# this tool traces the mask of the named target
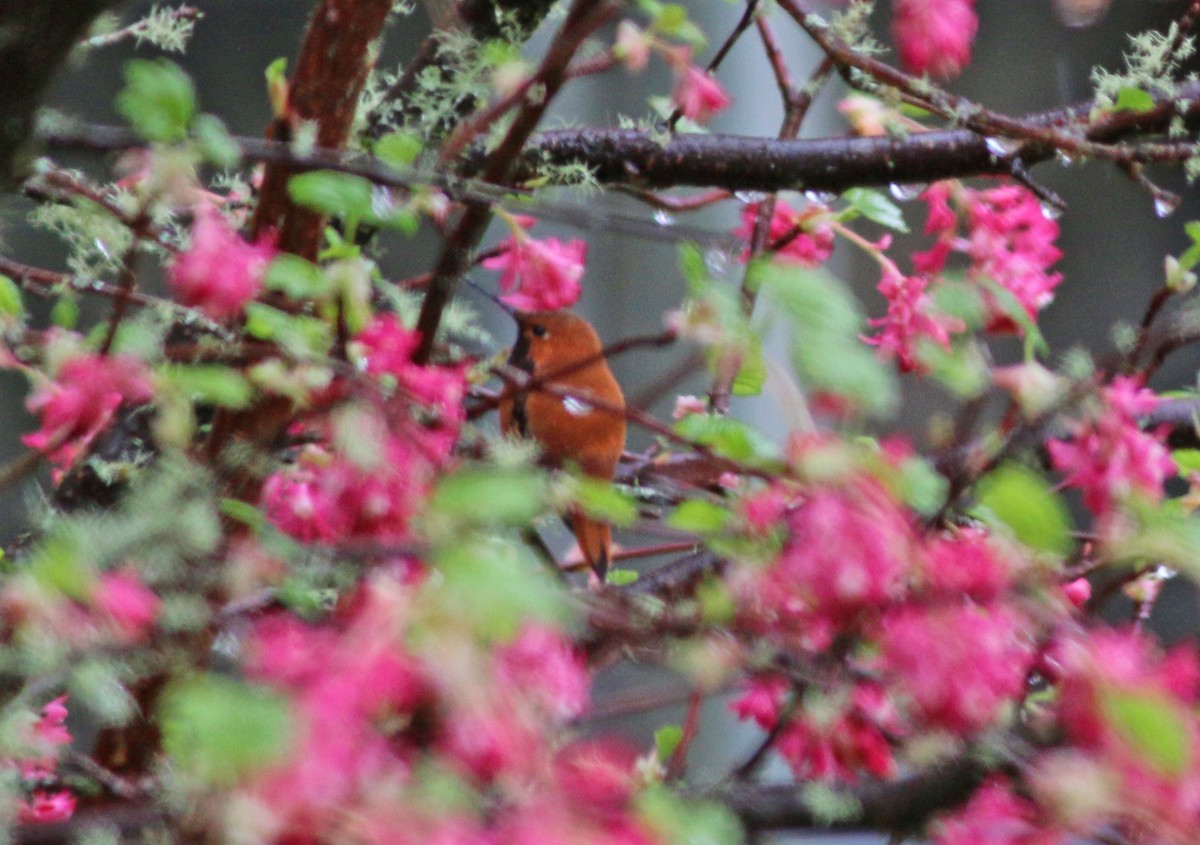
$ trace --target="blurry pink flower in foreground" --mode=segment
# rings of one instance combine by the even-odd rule
[[[97,609],[111,617],[122,637],[130,641],[142,640],[154,625],[161,603],[157,595],[143,584],[135,570],[127,569],[102,575],[92,595],[92,602]]]
[[[880,329],[879,333],[865,339],[867,343],[876,346],[880,357],[886,360],[894,356],[898,359],[900,370],[906,372],[923,370],[918,357],[921,341],[929,341],[946,350],[950,348],[950,333],[962,331],[965,327],[961,320],[936,312],[930,296],[925,292],[929,281],[921,276],[904,276],[897,272],[885,272],[876,289],[888,300],[888,310],[885,317],[870,320],[870,326]]]
[[[972,43],[978,27],[978,20],[974,7],[974,0],[894,0],[892,30],[896,45],[905,68],[914,73],[944,79],[955,76],[969,63]]]
[[[698,123],[705,123],[714,115],[730,105],[731,99],[717,80],[705,70],[689,62],[678,69],[676,86],[672,94],[672,101],[684,116]]]
[[[1062,832],[1040,827],[1036,806],[1015,794],[1003,779],[993,778],[982,787],[964,807],[943,823],[933,838],[935,845],[1058,845],[1066,840]]]
[[[224,320],[239,316],[245,307],[261,290],[264,271],[277,251],[269,241],[261,240],[255,244],[248,244],[231,228],[222,215],[210,205],[205,204],[197,207],[191,247],[176,258],[170,272],[170,282],[174,295],[181,304],[199,309],[214,320]]]
[[[821,222],[829,210],[826,206],[816,203],[810,204],[802,211],[797,211],[782,201],[777,201],[770,223],[766,248],[781,260],[810,268],[819,266],[829,259],[834,247],[834,234],[827,222]],[[760,204],[750,203],[743,207],[741,225],[733,231],[734,235],[748,241],[752,236]],[[743,261],[749,256],[745,253]]]
[[[30,799],[20,805],[19,820],[23,823],[51,823],[64,821],[70,818],[74,813],[76,802],[75,796],[66,790],[50,791],[39,790],[33,793]]]
[[[1160,434],[1141,431],[1138,420],[1156,407],[1158,400],[1152,391],[1144,388],[1133,378],[1119,376],[1102,392],[1105,405],[1095,419],[1077,424],[1071,440],[1049,440],[1047,448],[1055,468],[1066,475],[1066,485],[1082,489],[1084,505],[1095,514],[1103,516],[1130,493],[1138,493],[1157,503],[1163,496],[1162,483],[1177,471]]]
[[[500,299],[520,311],[558,310],[571,307],[579,298],[581,291],[579,282],[583,274],[587,245],[585,241],[577,239],[564,243],[554,238],[535,240],[522,231],[512,235],[500,244],[499,253],[481,262],[485,268],[502,272],[500,287],[505,292]]]
[[[139,361],[125,356],[107,356],[84,354],[66,361],[60,368],[54,381],[39,388],[26,401],[27,409],[41,418],[38,430],[21,438],[25,444],[46,454],[52,463],[61,468],[68,466],[87,448],[93,438],[108,425],[123,402],[145,403],[154,396],[148,375]]]

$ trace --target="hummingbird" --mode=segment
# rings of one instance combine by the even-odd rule
[[[506,434],[516,434],[534,439],[551,462],[557,465],[576,464],[589,477],[611,482],[626,441],[623,391],[601,354],[602,346],[594,327],[586,320],[568,311],[513,312],[519,333],[507,363],[537,378],[551,377],[542,383],[571,393],[565,396],[535,388],[519,392],[500,403],[500,429]],[[612,554],[611,525],[588,517],[576,506],[565,516],[586,562],[603,585]],[[562,376],[552,375],[565,370]]]

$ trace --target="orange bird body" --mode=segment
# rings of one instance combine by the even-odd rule
[[[499,407],[502,432],[530,437],[538,442],[547,458],[556,465],[575,463],[589,476],[611,482],[626,439],[623,392],[601,354],[602,345],[593,327],[585,319],[565,311],[516,313],[519,334],[508,363],[537,378],[552,376],[542,383],[559,391],[571,391],[567,396],[534,388],[506,399]],[[573,508],[568,519],[585,560],[603,582],[611,557],[611,527]],[[589,397],[597,400],[599,407],[588,402]]]

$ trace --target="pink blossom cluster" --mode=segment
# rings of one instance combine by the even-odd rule
[[[214,320],[229,320],[240,316],[246,305],[256,297],[261,290],[266,267],[277,252],[272,239],[266,237],[251,245],[231,228],[222,215],[209,203],[197,205],[190,248],[178,255],[170,269],[170,285],[177,300],[183,305],[199,309]]]
[[[537,239],[529,237],[526,230],[536,223],[531,217],[513,217],[513,233],[500,244],[495,254],[484,259],[483,266],[488,269],[501,271],[500,287],[504,294],[500,299],[520,311],[555,310],[569,308],[577,301],[581,293],[580,280],[583,276],[587,245],[585,241],[577,239],[564,243],[555,238]]]
[[[1060,845],[1066,841],[1065,831],[1046,821],[1032,802],[1014,793],[1011,785],[1005,778],[993,777],[980,788],[962,810],[939,825],[934,838],[935,845]]]
[[[57,771],[58,760],[62,750],[70,744],[72,738],[65,725],[68,712],[66,706],[67,696],[61,696],[43,706],[41,717],[33,724],[28,741],[30,746],[37,749],[36,755],[15,761],[23,785],[29,792],[28,797],[18,801],[17,816],[21,823],[49,823],[67,820],[73,815],[77,799],[70,791],[59,787]]]
[[[1000,722],[1019,702],[1038,652],[1030,632],[1035,626],[1015,586],[1034,574],[1017,553],[976,526],[924,533],[883,484],[860,472],[834,482],[795,489],[779,482],[747,499],[742,514],[747,531],[755,535],[782,523],[786,532],[780,552],[768,565],[747,565],[730,575],[739,610],[739,626],[757,639],[809,661],[835,647],[850,655],[850,665],[873,679],[791,686],[779,675],[758,676],[733,706],[739,716],[780,732],[775,748],[801,777],[849,780],[865,772],[879,777],[893,770],[892,747],[907,735],[933,731],[967,738]],[[1059,597],[1047,609],[1054,614],[1066,614],[1071,606]]]
[[[945,79],[958,75],[970,61],[972,44],[978,28],[978,19],[975,9],[975,0],[894,0],[892,31],[904,67],[914,73]]]
[[[1075,423],[1069,440],[1049,439],[1046,444],[1055,468],[1066,475],[1066,485],[1082,490],[1084,505],[1098,516],[1107,517],[1119,503],[1134,492],[1154,502],[1162,500],[1164,480],[1175,474],[1175,466],[1164,443],[1165,431],[1147,432],[1139,428],[1139,419],[1157,407],[1158,398],[1133,377],[1119,376],[1100,392],[1101,407],[1090,419]]]
[[[780,260],[809,268],[820,266],[828,260],[834,248],[834,233],[828,222],[829,208],[821,203],[810,203],[800,212],[781,200],[776,200],[774,211],[770,221],[766,245],[767,250]],[[752,235],[761,204],[753,201],[742,208],[741,225],[733,231],[734,235],[748,241]],[[743,255],[743,260],[748,260],[749,254],[748,249]]]
[[[0,618],[6,626],[21,627],[29,637],[52,637],[72,649],[81,650],[136,645],[146,642],[153,632],[161,609],[161,599],[143,581],[132,564],[119,569],[99,574],[80,590],[81,595],[69,597],[57,591],[50,591],[32,578],[13,578],[5,582],[0,590]]]
[[[128,356],[85,353],[71,357],[59,365],[53,381],[42,384],[26,400],[27,409],[39,417],[39,429],[21,438],[25,444],[45,454],[59,470],[66,468],[85,452],[93,439],[109,424],[123,403],[145,403],[153,398],[154,392],[149,373],[139,361]]]
[[[555,738],[564,725],[587,706],[589,680],[582,657],[559,631],[531,623],[523,627],[512,640],[489,650],[471,642],[412,636],[411,625],[420,625],[420,594],[426,576],[379,570],[366,579],[354,596],[324,625],[307,625],[288,615],[273,616],[259,622],[249,644],[247,670],[252,678],[288,692],[297,729],[289,756],[246,785],[229,822],[238,825],[238,812],[247,813],[264,842],[358,841],[443,842],[506,845],[529,842],[581,841],[619,845],[649,845],[657,840],[631,809],[635,790],[635,755],[622,747],[596,741],[559,743]],[[422,798],[425,780],[440,770],[457,784],[459,800],[438,802]]]
[[[885,316],[870,321],[877,333],[865,339],[886,359],[895,358],[902,370],[922,372],[921,344],[930,343],[949,350],[951,337],[968,328],[961,319],[939,312],[932,296],[953,253],[967,259],[966,278],[977,287],[986,311],[986,331],[1005,333],[1022,330],[1020,317],[1013,314],[1013,308],[1021,308],[1030,319],[1052,301],[1054,290],[1062,280],[1061,274],[1049,272],[1061,254],[1055,244],[1059,231],[1058,223],[1046,216],[1038,199],[1023,186],[1005,185],[983,190],[970,189],[955,181],[943,181],[928,188],[921,197],[929,208],[924,232],[937,238],[931,249],[913,254],[914,275],[906,275],[885,258],[883,274],[877,288],[889,304]]]
[[[936,183],[921,195],[929,208],[925,233],[937,236],[937,242],[931,250],[914,256],[914,265],[920,273],[932,274],[941,273],[951,252],[958,252],[970,259],[966,278],[981,285],[984,301],[988,305],[989,331],[1012,331],[1020,329],[1009,310],[986,285],[991,282],[1010,294],[1032,320],[1050,301],[1063,276],[1049,271],[1062,255],[1055,243],[1059,234],[1059,224],[1047,215],[1037,197],[1024,186],[1008,184],[978,191],[950,181]],[[959,210],[965,218],[966,233],[959,233]]]

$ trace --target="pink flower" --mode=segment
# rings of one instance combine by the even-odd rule
[[[400,387],[409,393],[418,402],[441,411],[441,422],[456,431],[462,420],[462,402],[466,389],[466,368],[419,365],[413,362],[412,356],[419,344],[421,333],[406,328],[396,315],[385,312],[376,315],[372,320],[354,339],[364,357],[367,371],[374,375],[392,375]]]
[[[687,416],[695,414],[705,414],[707,411],[707,405],[705,401],[693,395],[680,395],[676,397],[672,418],[675,420],[680,420]]]
[[[1054,245],[1060,231],[1057,222],[1047,217],[1039,200],[1026,188],[1016,185],[1003,185],[986,191],[969,191],[965,193],[969,230],[967,252],[973,261],[969,274],[973,278],[989,279],[1009,291],[1031,318],[1052,301],[1054,291],[1062,279],[1061,274],[1047,271],[1061,256],[1061,251]],[[984,292],[992,314],[990,330],[1015,329],[1016,325],[990,293]]]
[[[672,101],[684,116],[698,123],[706,123],[715,114],[723,110],[730,105],[731,99],[716,79],[702,68],[688,62],[677,67],[677,79],[676,86],[672,94]]]
[[[29,800],[20,804],[19,819],[20,823],[50,823],[66,821],[73,815],[76,804],[76,797],[66,790],[52,791],[44,791],[40,790],[35,792]]]
[[[26,401],[26,409],[40,417],[41,424],[38,430],[21,438],[25,444],[46,454],[55,465],[61,468],[68,466],[86,450],[94,437],[110,423],[119,407],[125,402],[142,403],[153,399],[153,388],[142,364],[131,357],[83,354],[62,363],[54,381],[39,388]]]
[[[804,640],[808,647],[821,648],[839,630],[860,620],[862,614],[883,608],[902,594],[914,560],[915,538],[910,523],[900,507],[875,482],[864,479],[841,488],[815,488],[803,502],[788,512],[784,522],[789,533],[780,557],[770,566],[743,573],[747,582],[736,585],[750,614],[766,631]]]
[[[932,726],[965,736],[991,725],[1006,705],[1020,696],[1032,656],[1032,644],[1021,636],[1028,623],[1005,605],[950,605],[932,607],[903,607],[888,614],[881,624],[880,646],[882,670],[911,701],[917,714]]]
[[[171,268],[170,281],[174,295],[183,305],[198,308],[214,320],[225,320],[239,316],[246,305],[259,293],[266,267],[277,251],[271,242],[262,240],[255,244],[248,244],[230,227],[221,214],[209,204],[197,205],[191,248],[177,257]]]
[[[775,727],[783,711],[790,685],[784,676],[770,674],[752,677],[745,682],[746,690],[742,696],[732,701],[729,706],[741,721],[752,719],[761,729],[769,731]]]
[[[72,738],[65,725],[65,721],[68,715],[66,704],[68,696],[64,695],[50,701],[43,707],[42,716],[34,727],[35,734],[42,741],[50,745],[66,745],[70,743]]]
[[[834,247],[834,232],[823,219],[829,212],[828,207],[817,203],[809,204],[802,212],[798,212],[781,200],[777,200],[768,233],[767,248],[777,257],[787,262],[810,268],[819,266],[829,259]],[[749,203],[742,208],[742,224],[732,232],[735,236],[748,240],[752,235],[760,207],[760,203]],[[748,250],[743,256],[743,260],[748,260]]]
[[[969,63],[972,43],[978,27],[978,20],[974,7],[974,0],[894,0],[892,30],[903,64],[911,72],[944,79],[955,76]]]
[[[922,564],[928,589],[935,595],[951,598],[965,596],[980,602],[985,602],[996,598],[1011,585],[1017,564],[1013,557],[1001,551],[982,528],[968,526],[928,538]]]
[[[571,307],[579,298],[581,291],[579,282],[583,274],[587,245],[585,241],[576,239],[565,244],[554,238],[539,240],[531,239],[523,230],[512,235],[500,244],[499,253],[482,261],[484,268],[501,271],[500,288],[507,293],[500,298],[512,307],[522,311],[557,310]]]
[[[1152,410],[1158,401],[1152,392],[1130,377],[1119,376],[1101,393],[1105,404],[1095,418],[1075,425],[1072,440],[1049,440],[1047,446],[1054,467],[1066,475],[1065,484],[1082,489],[1084,504],[1098,516],[1108,515],[1120,500],[1135,492],[1157,502],[1163,497],[1163,482],[1177,471],[1163,440],[1163,433],[1144,432],[1139,428],[1138,417]]]
[[[1035,805],[1013,793],[1004,779],[992,778],[979,789],[964,808],[943,821],[934,838],[935,845],[1057,845],[1066,841],[1064,832],[1056,829],[1040,819]]]
[[[864,683],[854,687],[844,705],[832,715],[824,713],[818,718],[804,711],[797,712],[778,738],[775,748],[789,764],[798,779],[855,782],[863,772],[879,779],[895,775],[895,761],[885,731],[898,729],[898,717],[880,688],[874,684]]]
[[[135,569],[126,569],[121,571],[105,573],[100,579],[92,595],[92,601],[97,610],[108,615],[113,621],[124,640],[131,642],[143,640],[154,625],[162,602],[157,595],[142,583]]]
[[[513,643],[502,648],[496,654],[498,679],[513,690],[537,701],[555,719],[564,722],[583,714],[588,702],[590,681],[583,658],[558,631],[543,626],[528,624]]]
[[[921,341],[933,342],[947,351],[950,346],[950,333],[965,330],[963,321],[936,312],[931,298],[926,294],[927,280],[920,276],[906,276],[886,270],[877,288],[889,303],[886,317],[870,320],[870,325],[882,330],[876,335],[865,338],[866,342],[877,347],[879,357],[885,360],[896,356],[900,369],[905,372],[925,370],[918,357]]]

